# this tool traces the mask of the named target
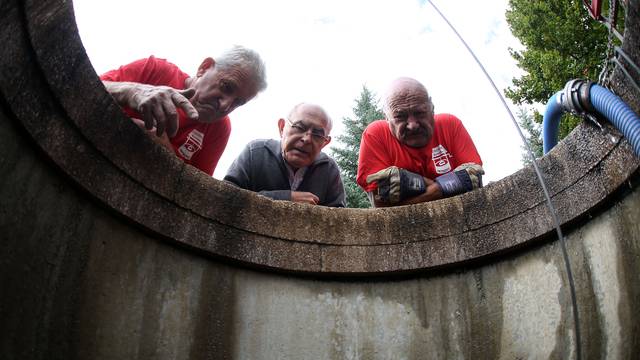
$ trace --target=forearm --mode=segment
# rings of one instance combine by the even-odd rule
[[[135,106],[134,97],[136,93],[136,89],[142,84],[131,82],[120,82],[102,81],[106,89],[116,101],[120,106],[124,106],[132,108],[136,111]]]
[[[374,199],[373,203],[374,207],[386,207],[406,205],[421,203],[441,199],[443,196],[440,188],[438,184],[430,180],[431,183],[427,185],[426,191],[423,193],[413,197],[404,200],[393,204]],[[370,199],[375,197],[371,196],[370,195]]]
[[[292,199],[292,191],[290,190],[264,190],[258,192],[259,194],[270,198],[274,200],[280,200],[291,201]]]
[[[396,205],[407,205],[414,204],[436,200],[443,198],[442,193],[440,188],[438,184],[434,182],[433,184],[428,185],[425,192],[421,194],[411,198],[405,199]]]
[[[147,130],[151,130],[155,125],[157,135],[160,136],[166,131],[171,138],[176,135],[179,125],[178,113],[175,106],[177,106],[183,109],[188,118],[194,120],[198,120],[198,112],[187,99],[194,95],[195,89],[177,90],[168,86],[160,86],[131,82],[117,82],[103,81],[104,86],[120,106],[129,108],[138,112],[141,116]]]
[[[446,197],[450,197],[482,187],[482,176],[485,172],[480,165],[473,163],[466,163],[460,165],[453,171],[437,177],[435,181],[395,166],[389,167],[367,176],[367,183],[377,182],[373,203],[374,207],[395,206],[412,204],[430,201]]]

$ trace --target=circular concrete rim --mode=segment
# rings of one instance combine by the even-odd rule
[[[103,87],[87,57],[78,35],[71,2],[12,1],[3,5],[11,9],[3,17],[3,39],[11,39],[11,47],[4,50],[14,55],[3,60],[2,93],[12,112],[53,162],[76,183],[110,208],[161,236],[220,258],[262,268],[303,273],[325,274],[373,275],[422,271],[445,266],[453,266],[499,254],[545,237],[555,229],[532,168],[528,167],[482,189],[456,197],[430,203],[386,209],[337,209],[273,201],[244,190],[239,190],[185,165],[147,138],[128,120]],[[571,223],[602,202],[636,172],[639,164],[625,140],[612,142],[589,126],[581,126],[539,163],[562,224]]]

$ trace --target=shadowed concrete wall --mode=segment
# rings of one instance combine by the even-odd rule
[[[576,355],[572,313],[565,271],[549,214],[531,167],[477,191],[434,203],[380,210],[332,209],[272,201],[218,182],[185,165],[136,130],[102,88],[79,42],[70,2],[1,1],[0,43],[4,44],[0,64],[0,315],[0,353],[3,359],[258,358],[347,358],[569,358]],[[640,320],[636,313],[640,297],[640,252],[638,160],[614,129],[607,128],[614,140],[589,126],[581,126],[539,163],[565,230],[576,283],[585,358],[633,358],[640,349]],[[638,60],[638,1],[630,1],[625,48]],[[618,72],[614,78],[618,93],[638,112],[638,96]]]

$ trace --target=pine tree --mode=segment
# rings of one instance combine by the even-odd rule
[[[532,114],[531,114],[523,108],[519,108],[517,115],[519,124],[535,158],[540,158],[543,154],[543,145],[541,135],[541,126],[535,122]],[[523,165],[531,164],[532,160],[527,148],[525,145],[520,145],[523,151],[521,160]]]
[[[344,183],[347,199],[347,206],[354,208],[366,208],[370,206],[366,193],[356,184],[356,178],[358,163],[358,159],[362,134],[369,123],[384,118],[382,111],[378,106],[375,96],[364,84],[359,98],[355,100],[356,105],[353,109],[355,118],[344,117],[342,121],[345,127],[344,134],[337,137],[337,139],[343,146],[332,149],[333,156],[340,168],[342,177]]]

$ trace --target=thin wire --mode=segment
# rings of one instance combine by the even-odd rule
[[[433,7],[461,41],[480,67],[496,92],[508,113],[520,136],[525,146],[530,157],[550,211],[558,237],[560,242],[568,279],[570,289],[573,311],[575,330],[577,359],[581,360],[581,347],[580,330],[578,312],[577,301],[573,276],[564,238],[561,230],[556,211],[552,202],[544,180],[535,160],[535,157],[528,142],[523,134],[505,100],[492,79],[472,50],[454,27],[440,11],[431,0],[427,0]]]

